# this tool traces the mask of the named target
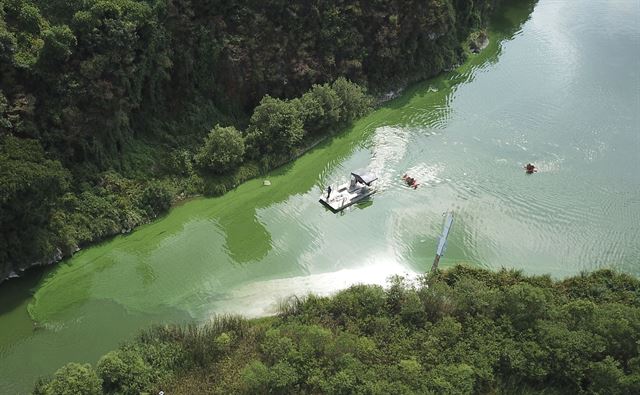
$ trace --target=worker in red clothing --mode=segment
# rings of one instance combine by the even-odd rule
[[[529,163],[524,167],[526,173],[528,174],[532,174],[535,172],[537,172],[537,169],[533,164]]]
[[[419,184],[418,184],[416,179],[407,175],[408,174],[404,174],[402,177],[402,178],[406,183],[406,184],[414,189],[418,189],[417,188]]]

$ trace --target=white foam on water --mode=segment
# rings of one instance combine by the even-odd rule
[[[379,190],[383,190],[394,181],[394,174],[392,170],[397,166],[393,165],[399,163],[407,151],[409,140],[410,131],[405,128],[388,126],[384,126],[376,129],[373,139],[373,149],[372,160],[368,168],[378,176],[377,182]]]
[[[419,274],[398,262],[392,254],[372,255],[366,259],[366,263],[357,267],[341,269],[336,271],[299,276],[251,282],[231,290],[215,302],[211,314],[241,314],[248,317],[266,316],[276,314],[279,302],[294,296],[302,297],[311,293],[320,296],[326,296],[356,284],[370,284],[385,285],[390,277],[396,275],[402,275],[410,279],[415,279]]]
[[[437,184],[443,181],[438,175],[443,171],[443,166],[439,164],[429,166],[424,163],[420,163],[408,169],[405,173],[418,180],[418,183],[422,186],[427,186],[430,184]],[[447,179],[446,181],[451,181]]]

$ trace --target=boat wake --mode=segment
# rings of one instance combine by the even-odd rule
[[[400,127],[384,126],[376,129],[373,139],[372,158],[369,169],[378,176],[377,185],[378,190],[382,191],[386,189],[396,181],[396,174],[393,170],[396,166],[406,154],[409,142],[410,130]]]

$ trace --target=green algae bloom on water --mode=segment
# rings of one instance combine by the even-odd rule
[[[540,1],[532,12],[529,6],[510,6],[489,30],[490,45],[454,71],[414,87],[294,162],[268,175],[271,186],[265,187],[263,178],[250,181],[219,198],[191,200],[155,223],[86,250],[49,271],[44,279],[24,283],[34,294],[1,286],[0,295],[10,306],[0,312],[0,387],[12,393],[28,392],[37,376],[49,374],[69,361],[91,362],[151,323],[206,319],[214,313],[237,312],[252,316],[274,313],[279,298],[310,292],[326,294],[356,282],[381,284],[392,274],[425,272],[430,266],[442,226],[442,213],[454,209],[457,221],[449,237],[449,248],[440,265],[445,268],[459,262],[494,269],[511,266],[533,274],[549,273],[559,278],[599,267],[611,267],[639,275],[640,173],[634,171],[637,159],[639,112],[632,104],[639,102],[638,54],[630,50],[640,43],[637,9],[614,3]],[[375,168],[382,188],[366,207],[357,205],[342,215],[330,215],[316,202],[326,185],[354,168]],[[420,189],[408,191],[401,183],[402,174],[409,172],[421,181]],[[525,177],[520,166],[531,160],[540,170],[535,177]]]

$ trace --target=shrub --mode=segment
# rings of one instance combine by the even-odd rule
[[[347,319],[351,319],[355,320],[369,316],[386,315],[386,296],[383,288],[379,286],[355,285],[348,289],[340,292],[333,298],[331,305],[329,309],[335,318]]]
[[[140,201],[141,208],[151,217],[156,217],[169,210],[171,206],[173,195],[164,185],[159,182],[151,182],[144,188]]]
[[[244,141],[242,135],[233,126],[223,127],[216,125],[204,140],[204,144],[195,156],[195,162],[199,169],[216,174],[224,174],[237,167],[243,160],[245,149]]]
[[[187,176],[191,174],[193,169],[192,166],[193,154],[189,150],[183,149],[178,149],[171,152],[167,157],[164,164],[165,170],[167,173],[183,176]]]
[[[292,153],[294,149],[302,140],[304,133],[302,115],[300,109],[300,104],[298,100],[280,100],[266,95],[255,109],[251,117],[249,127],[247,131],[247,143],[250,148],[251,154],[254,158],[258,158],[262,155],[271,153],[288,155]]]
[[[151,367],[147,364],[139,353],[135,348],[129,346],[110,352],[104,356],[98,361],[97,368],[98,374],[102,378],[104,389],[108,392],[127,394],[136,394],[149,388],[152,383],[153,373]]]
[[[252,361],[242,370],[242,379],[248,389],[247,393],[264,393],[268,392],[270,381],[269,369],[261,361]]]
[[[37,388],[35,392],[45,395],[85,395],[102,394],[102,380],[96,374],[93,368],[88,364],[69,363],[57,371],[50,382],[45,384],[39,384],[41,388]]]
[[[589,377],[591,382],[591,388],[595,393],[608,394],[620,394],[624,393],[622,382],[624,377],[624,372],[620,368],[620,364],[608,355],[604,360],[597,362],[591,364]]]
[[[334,128],[340,123],[342,111],[344,106],[342,100],[334,90],[327,84],[315,85],[306,93],[302,96],[300,101],[302,114],[304,119],[305,129],[316,133],[329,131]]]
[[[461,395],[473,393],[474,383],[473,368],[466,364],[458,364],[456,365],[440,365],[435,367],[427,376],[426,383],[428,388],[435,393],[443,393],[455,395],[457,394]]]
[[[276,390],[276,392],[290,392],[284,390],[290,389],[299,379],[298,375],[295,368],[285,361],[280,361],[269,369],[270,387]]]
[[[518,329],[525,329],[535,325],[536,320],[546,317],[548,313],[548,308],[547,303],[549,298],[547,294],[543,289],[532,286],[528,284],[518,284],[507,288],[502,301],[500,311],[508,316],[512,321],[514,326]]]
[[[365,89],[357,84],[353,83],[342,77],[335,80],[331,86],[333,90],[342,101],[342,108],[340,114],[340,121],[346,124],[350,123],[370,110],[372,104],[372,100],[366,93]]]
[[[282,307],[280,316],[248,321],[236,316],[216,317],[207,324],[156,328],[143,334],[135,344],[108,354],[97,364],[107,392],[128,394],[150,389],[157,383],[168,383],[167,393],[365,393],[380,394],[445,393],[450,394],[487,393],[533,393],[543,391],[551,393],[640,393],[640,310],[631,302],[600,302],[593,298],[578,300],[568,297],[573,292],[541,277],[530,277],[515,271],[490,272],[478,269],[457,268],[428,277],[429,283],[415,285],[399,277],[392,279],[387,289],[377,286],[354,286],[331,297],[309,296],[303,299],[292,299]],[[37,384],[36,395],[49,394],[50,380]],[[634,291],[625,289],[610,293],[608,300],[619,300],[617,294]]]
[[[214,344],[216,351],[221,352],[219,353],[224,353],[228,352],[231,346],[232,340],[232,336],[225,332],[224,332],[214,339]]]
[[[273,364],[279,361],[287,358],[287,356],[295,352],[295,345],[292,339],[282,335],[280,329],[270,329],[266,332],[261,348],[267,362]]]

